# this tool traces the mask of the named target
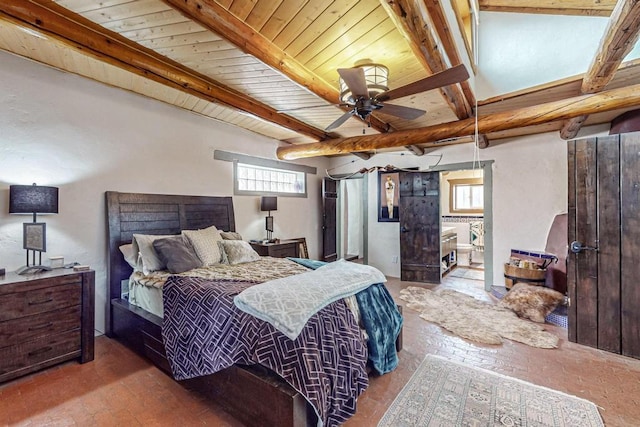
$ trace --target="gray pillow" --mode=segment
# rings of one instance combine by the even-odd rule
[[[243,240],[242,236],[239,233],[235,232],[221,232],[220,234],[223,240]]]
[[[252,248],[248,242],[237,240],[221,240],[220,244],[223,248],[228,260],[228,263],[232,265],[259,260],[260,258],[259,254]]]
[[[159,257],[166,265],[168,270],[172,273],[180,273],[194,269],[203,265],[195,251],[187,241],[180,235],[175,237],[171,237],[158,239],[153,242],[153,246]]]

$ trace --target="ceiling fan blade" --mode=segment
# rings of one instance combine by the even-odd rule
[[[337,70],[342,79],[349,88],[355,97],[362,96],[369,98],[368,90],[363,69],[361,68],[345,68]]]
[[[406,96],[426,91],[461,82],[469,78],[469,75],[464,65],[461,64],[404,86],[384,92],[376,97],[376,100],[381,102]]]
[[[344,114],[328,126],[325,130],[326,131],[330,131],[342,125],[348,119],[354,114],[354,110],[350,110]]]
[[[277,110],[278,113],[284,113],[309,109],[322,108],[330,107],[343,106],[349,106],[346,104],[325,104],[323,105],[311,105],[305,106],[286,109]]]
[[[412,120],[424,115],[426,111],[418,109],[402,106],[391,104],[382,104],[382,108],[376,111],[386,114],[389,114],[395,116],[408,120]]]

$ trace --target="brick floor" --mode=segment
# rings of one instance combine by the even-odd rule
[[[0,425],[41,426],[173,426],[207,425],[232,427],[241,425],[211,402],[184,388],[150,364],[115,341],[99,336],[96,340],[96,357],[93,362],[82,365],[71,362],[0,385]],[[550,324],[547,329],[560,337],[560,348],[551,350],[538,349],[514,342],[507,342],[499,346],[476,344],[457,337],[418,317],[417,313],[405,308],[404,347],[400,354],[400,364],[397,370],[384,376],[371,378],[370,385],[359,400],[357,414],[345,424],[349,427],[374,427],[426,354],[436,354],[455,360],[471,364],[587,399],[597,404],[607,426],[640,426],[640,361],[568,342],[566,330]],[[446,278],[441,286],[451,287],[488,301],[493,298],[482,290],[480,282],[455,278]],[[401,288],[416,284],[390,279],[388,286],[398,303],[404,303],[396,297]]]

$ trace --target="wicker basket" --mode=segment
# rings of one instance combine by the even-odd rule
[[[505,286],[508,290],[517,283],[522,282],[537,286],[545,284],[546,269],[538,269],[540,268],[532,269],[522,268],[505,263],[504,268]]]

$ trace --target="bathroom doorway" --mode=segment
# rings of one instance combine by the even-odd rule
[[[365,181],[362,175],[339,180],[338,196],[338,258],[343,258],[347,260],[362,263],[364,262],[365,254],[365,204]]]
[[[474,280],[487,291],[490,291],[493,281],[492,202],[492,161],[482,161],[443,165],[432,169],[440,171],[441,193],[440,203],[442,242],[442,264],[441,268],[444,278],[448,275]]]

